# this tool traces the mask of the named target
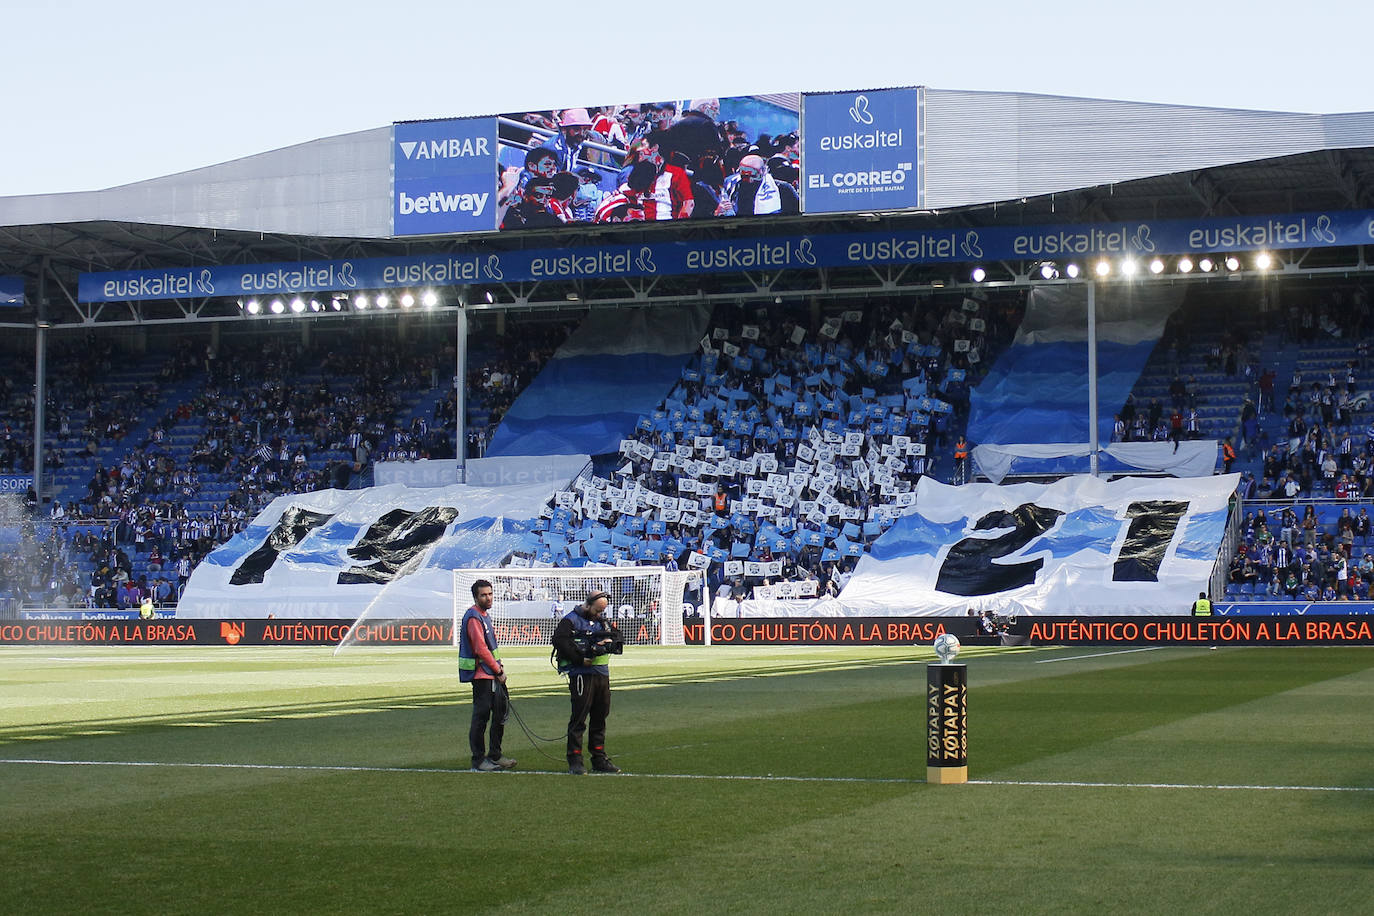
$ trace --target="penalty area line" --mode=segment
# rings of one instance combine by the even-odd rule
[[[417,767],[342,765],[278,764],[156,761],[104,761],[12,758],[0,760],[0,765],[29,765],[71,767],[109,767],[270,771],[421,774],[466,774],[473,771],[465,767]],[[983,780],[971,779],[966,784],[974,786],[995,786],[1069,788],[1102,788],[1290,792],[1339,792],[1374,793],[1374,787],[1344,786],[1144,783],[1067,781]],[[621,773],[618,778],[645,779],[814,783],[902,784],[923,785],[927,782],[922,778],[878,777],[845,777],[719,774]],[[560,770],[507,770],[501,776],[565,776],[567,772]]]

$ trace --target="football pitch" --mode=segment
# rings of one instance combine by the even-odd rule
[[[957,658],[969,666],[969,785],[926,785],[924,692],[930,648],[630,648],[615,661],[608,748],[624,775],[566,776],[561,739],[568,711],[566,688],[541,649],[507,649],[515,710],[541,741],[534,746],[512,717],[504,751],[520,760],[514,773],[468,772],[469,689],[457,681],[454,649],[240,649],[29,648],[0,650],[0,897],[7,912],[273,913],[594,912],[625,913],[1367,913],[1374,898],[1374,652],[1366,648],[970,649]]]

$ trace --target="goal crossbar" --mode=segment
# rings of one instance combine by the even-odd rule
[[[699,570],[670,571],[661,566],[572,568],[498,568],[453,570],[453,640],[456,645],[462,616],[472,604],[472,585],[481,579],[493,584],[492,621],[502,645],[548,645],[557,620],[584,602],[591,593],[604,592],[610,597],[605,617],[620,629],[628,645],[684,645],[684,594],[689,581],[702,578]]]

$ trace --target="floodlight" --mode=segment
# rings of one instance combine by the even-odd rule
[[[982,283],[986,278],[986,270],[980,266],[976,266],[971,273],[971,278],[974,283]]]
[[[1130,276],[1135,274],[1138,269],[1138,265],[1135,260],[1128,258],[1122,261],[1121,266],[1121,270],[1124,275]]]
[[[388,307],[390,303],[390,299],[387,293],[381,293],[376,296],[375,302],[377,307],[381,309],[384,309]]]
[[[1106,260],[1099,260],[1095,266],[1095,273],[1100,277],[1105,277],[1109,275],[1111,270],[1110,262]]]
[[[370,304],[368,295],[359,293],[354,299],[354,307],[359,310],[364,310],[368,309]]]
[[[1067,264],[1065,272],[1070,279],[1077,279],[1080,275],[1080,267],[1076,263],[1072,263]]]
[[[270,305],[270,309],[273,314],[279,315],[284,313],[286,307],[281,299],[273,299]]]
[[[1149,269],[1152,274],[1159,274],[1163,272],[1165,266],[1163,260],[1159,258],[1153,258],[1149,265]]]
[[[422,304],[427,308],[433,308],[438,304],[439,298],[437,294],[434,290],[426,290],[422,296]]]
[[[1237,271],[1240,267],[1240,261],[1236,256],[1230,255],[1225,258],[1225,265],[1228,271]]]
[[[492,304],[495,302],[495,298],[493,294],[489,289],[485,293],[485,299],[488,304]]]
[[[1193,269],[1194,266],[1192,260],[1186,257],[1182,257],[1178,263],[1178,271],[1185,274],[1190,273]]]
[[[415,303],[415,298],[413,294],[407,291],[401,297],[400,302],[402,307],[408,309],[413,307]]]
[[[296,314],[300,314],[304,312],[306,308],[306,304],[302,298],[296,297],[291,301],[290,306],[291,311]]]
[[[1048,280],[1058,279],[1059,272],[1054,262],[1043,262],[1040,268],[1040,274],[1043,279]]]
[[[247,303],[246,309],[249,314],[253,315],[257,315],[261,313],[261,305],[259,301],[254,298]]]
[[[1203,273],[1208,273],[1214,270],[1215,266],[1214,262],[1209,258],[1205,257],[1199,261],[1198,267]]]
[[[1271,255],[1267,252],[1260,252],[1256,257],[1255,261],[1256,267],[1260,270],[1268,270],[1272,266],[1273,260]]]

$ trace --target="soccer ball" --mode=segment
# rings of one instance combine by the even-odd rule
[[[932,645],[935,652],[942,662],[946,663],[956,657],[960,649],[960,643],[956,636],[950,633],[944,633],[936,637]]]

